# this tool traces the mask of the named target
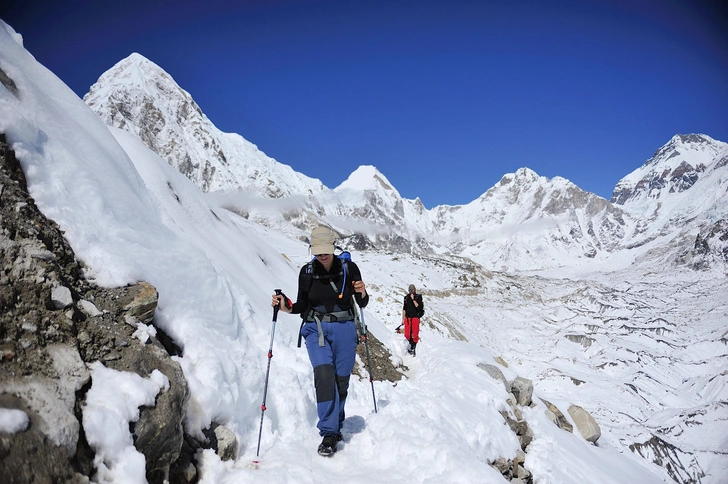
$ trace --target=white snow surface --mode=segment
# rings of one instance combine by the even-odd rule
[[[728,315],[725,274],[698,275],[655,267],[648,273],[569,271],[565,269],[534,277],[460,268],[466,263],[457,257],[428,258],[372,252],[354,252],[372,300],[364,312],[369,330],[391,350],[394,362],[406,365],[406,377],[396,383],[374,381],[379,413],[374,413],[370,380],[351,376],[343,443],[333,459],[317,456],[318,437],[312,372],[305,350],[295,348],[300,319],[283,314],[273,326],[270,297],[275,287],[295,295],[298,269],[311,258],[306,244],[288,226],[264,227],[227,210],[128,132],[106,126],[63,82],[33,59],[10,27],[0,21],[0,68],[15,82],[17,95],[0,86],[0,127],[24,168],[30,193],[43,213],[57,222],[79,258],[90,268],[86,276],[107,287],[147,280],[161,295],[154,321],[185,350],[179,360],[192,390],[185,427],[196,436],[214,421],[230,428],[240,440],[237,460],[224,463],[209,449],[202,456],[201,483],[280,482],[504,482],[502,475],[488,464],[498,457],[513,458],[520,446],[499,412],[509,410],[506,389],[478,366],[500,356],[510,365],[501,369],[510,381],[518,375],[535,381],[534,406],[522,411],[534,434],[525,462],[536,483],[577,483],[672,482],[666,471],[629,450],[629,444],[647,441],[653,433],[688,452],[704,474],[702,483],[719,483],[728,475],[726,385],[725,321]],[[129,442],[127,423],[138,417],[138,406],[149,403],[165,383],[114,374],[96,362],[90,398],[96,403],[84,410],[84,429],[97,454],[98,482],[144,482],[144,461]],[[401,299],[409,282],[421,289],[427,309],[416,359],[406,355],[404,340],[392,330],[400,323]],[[603,431],[597,446],[549,422],[541,398],[549,399],[568,417],[568,404],[580,405],[593,415]],[[259,457],[256,452],[268,350],[273,335],[273,354]]]
[[[23,411],[15,409],[0,408],[0,433],[12,434],[23,431],[27,428],[30,422],[28,415]]]
[[[145,481],[145,457],[133,446],[133,439],[128,423],[138,421],[140,414],[139,407],[154,405],[156,396],[160,391],[166,391],[169,387],[168,378],[158,370],[154,370],[146,380],[135,373],[119,371],[107,368],[98,361],[89,365],[92,371],[92,384],[87,394],[83,414],[83,426],[88,442],[96,452],[94,464],[98,471],[96,479],[100,483],[132,483]]]

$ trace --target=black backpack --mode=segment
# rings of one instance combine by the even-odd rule
[[[422,296],[419,294],[415,294],[415,299],[418,303],[419,307],[418,306],[418,311],[416,317],[420,318],[424,315],[425,311],[424,306],[422,299]],[[406,303],[406,300],[409,295],[404,296],[405,301]]]

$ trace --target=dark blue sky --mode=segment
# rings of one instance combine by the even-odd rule
[[[728,142],[728,38],[725,13],[709,2],[662,0],[610,1],[519,0],[367,1],[264,0],[250,1],[113,0],[64,2],[6,0],[0,8],[0,17],[23,35],[26,48],[82,97],[103,72],[133,52],[139,52],[170,73],[220,129],[241,134],[275,159],[334,188],[360,165],[375,165],[406,198],[420,197],[427,207],[468,203],[497,183],[501,176],[525,166],[546,177],[562,176],[608,200],[617,181],[638,167],[675,134],[700,133]]]

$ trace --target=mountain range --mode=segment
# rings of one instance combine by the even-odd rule
[[[264,225],[288,228],[302,237],[313,223],[325,221],[346,237],[358,233],[352,247],[402,251],[422,255],[446,253],[467,257],[489,269],[525,271],[551,269],[566,266],[625,266],[645,259],[661,258],[670,263],[699,267],[728,262],[725,225],[728,206],[728,144],[701,134],[675,135],[640,167],[620,180],[610,201],[583,190],[562,177],[544,178],[526,167],[505,175],[499,182],[469,204],[426,209],[420,201],[402,198],[397,190],[375,166],[361,166],[341,185],[332,189],[271,158],[238,134],[224,133],[217,129],[194,101],[164,70],[136,52],[119,62],[100,77],[83,99],[107,124],[131,132],[204,191],[214,193],[226,207]]]

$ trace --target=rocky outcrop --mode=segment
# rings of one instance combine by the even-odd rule
[[[715,267],[728,266],[728,218],[722,218],[704,228],[695,236],[694,243],[689,249],[684,251],[676,257],[675,263],[678,265],[685,265],[696,270],[708,270]]]
[[[86,440],[82,424],[84,399],[93,382],[87,364],[97,362],[119,371],[133,372],[145,378],[154,370],[160,370],[169,380],[169,389],[157,396],[154,406],[140,408],[139,420],[130,424],[136,449],[146,456],[147,477],[150,483],[163,482],[174,472],[195,481],[194,455],[183,455],[183,420],[190,391],[181,369],[160,340],[165,340],[160,330],[145,326],[152,322],[158,295],[153,286],[143,283],[121,288],[101,289],[84,279],[82,266],[76,259],[57,224],[43,216],[28,193],[23,172],[13,153],[0,135],[0,300],[0,408],[19,410],[28,416],[29,424],[14,434],[0,434],[0,482],[87,482],[94,474],[94,450]],[[140,324],[148,329],[139,334]]]
[[[520,444],[520,448],[513,459],[499,458],[489,464],[499,471],[507,481],[513,484],[532,484],[533,480],[532,474],[524,465],[527,449],[533,439],[533,432],[524,418],[520,406],[531,406],[531,398],[533,386],[530,380],[519,377],[512,382],[508,382],[498,367],[494,365],[481,364],[477,365],[485,371],[495,380],[503,383],[505,390],[509,393],[508,398],[509,410],[500,412],[506,424],[516,436]],[[521,396],[520,401],[514,394],[514,390]],[[501,357],[502,366],[507,366]],[[519,402],[529,402],[524,405]]]
[[[352,373],[362,378],[368,378],[371,376],[372,380],[382,381],[386,380],[394,383],[399,381],[405,375],[406,367],[398,367],[393,364],[390,351],[370,332],[367,332],[367,344],[369,348],[369,353],[368,358],[365,344],[362,342],[357,347],[357,352],[358,358]],[[361,361],[366,368],[360,366],[359,361]],[[371,370],[368,366],[368,361],[371,362]]]
[[[705,474],[692,456],[659,437],[653,435],[650,439],[641,443],[630,444],[629,449],[647,460],[652,462],[666,469],[671,478],[679,484],[689,484],[700,483]]]

